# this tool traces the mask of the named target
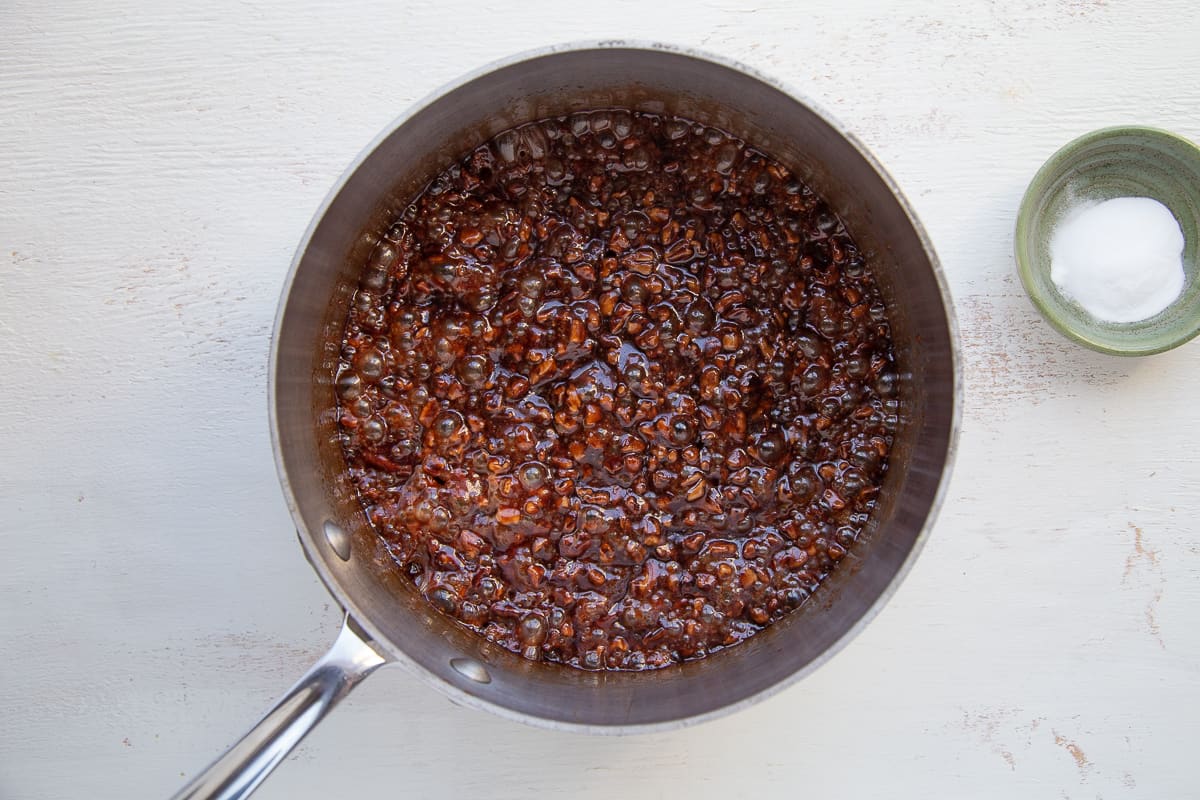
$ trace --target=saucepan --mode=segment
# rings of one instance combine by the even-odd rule
[[[600,734],[670,729],[712,718],[759,701],[814,670],[863,627],[894,591],[917,555],[942,499],[952,461],[961,396],[954,321],[948,295],[932,245],[894,182],[856,138],[798,95],[745,67],[708,55],[662,46],[609,42],[551,48],[484,68],[418,104],[371,143],[334,187],[302,240],[284,288],[274,332],[270,372],[270,410],[274,449],[282,485],[306,558],[347,613],[343,628],[331,649],[242,740],[191,782],[177,797],[244,797],[352,687],[382,664],[399,663],[456,702],[535,725]],[[776,157],[822,195],[839,214],[867,257],[889,309],[901,381],[902,414],[880,497],[866,529],[850,555],[804,606],[743,644],[700,660],[646,672],[596,672],[526,661],[439,615],[401,574],[368,523],[343,472],[334,414],[333,378],[342,326],[364,261],[392,220],[420,189],[448,163],[506,128],[541,118],[608,106],[683,116],[732,132]]]

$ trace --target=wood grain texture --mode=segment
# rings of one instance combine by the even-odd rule
[[[165,797],[244,729],[334,637],[339,613],[301,557],[275,478],[266,424],[265,365],[274,304],[293,249],[324,193],[361,146],[410,103],[467,70],[519,50],[572,39],[646,38],[704,47],[776,75],[816,99],[857,132],[905,189],[934,238],[951,283],[964,339],[966,402],[960,457],[947,504],[923,557],[890,605],[860,638],[812,677],[770,701],[733,717],[676,733],[615,739],[548,734],[453,706],[399,670],[382,670],[336,711],[260,791],[263,799],[455,794],[519,799],[558,786],[581,798],[741,796],[1147,798],[1194,796],[1200,693],[1200,466],[1197,457],[1200,344],[1135,362],[1094,355],[1060,340],[1034,312],[1014,276],[1010,235],[1020,194],[1040,162],[1071,137],[1105,124],[1149,123],[1200,139],[1200,13],[1193,2],[788,2],[526,3],[414,2],[150,4],[10,1],[0,5],[0,427],[0,515],[5,553],[0,558],[0,798]]]

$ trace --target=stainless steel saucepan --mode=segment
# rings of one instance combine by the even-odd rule
[[[687,50],[611,43],[553,48],[490,66],[425,100],[382,133],[340,179],[305,234],[286,282],[275,328],[270,374],[271,425],[281,482],[307,558],[348,616],[332,648],[245,737],[183,790],[177,798],[244,798],[354,684],[383,664],[398,662],[456,701],[526,723],[605,734],[673,728],[718,716],[762,699],[812,671],[852,637],[880,608],[912,565],[930,526],[948,480],[960,404],[955,325],[934,250],[896,185],[853,136],[792,92],[740,65]],[[336,437],[332,380],[343,322],[364,261],[390,222],[421,188],[450,162],[504,129],[536,119],[607,106],[684,116],[730,131],[775,156],[815,189],[836,210],[865,254],[888,305],[900,371],[903,412],[883,489],[867,529],[846,560],[805,606],[741,645],[695,662],[649,672],[590,672],[527,661],[438,615],[399,572],[366,520],[342,472],[343,460]]]

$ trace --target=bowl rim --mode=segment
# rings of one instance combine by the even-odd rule
[[[1115,125],[1092,130],[1069,141],[1056,150],[1039,168],[1030,179],[1022,196],[1015,221],[1014,252],[1018,275],[1026,294],[1044,319],[1063,336],[1076,343],[1105,354],[1126,357],[1154,355],[1168,351],[1186,343],[1200,335],[1200,314],[1190,330],[1163,343],[1149,346],[1139,346],[1134,341],[1127,347],[1115,347],[1088,336],[1087,332],[1069,324],[1059,317],[1033,279],[1035,267],[1026,256],[1030,242],[1030,231],[1034,214],[1033,207],[1039,193],[1034,191],[1037,185],[1047,183],[1056,174],[1064,171],[1063,166],[1068,157],[1080,150],[1122,135],[1138,135],[1153,140],[1180,145],[1200,163],[1200,145],[1181,135],[1162,128],[1136,125]]]

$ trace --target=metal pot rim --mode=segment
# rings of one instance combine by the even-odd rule
[[[936,251],[907,198],[890,175],[859,139],[819,104],[787,84],[738,61],[698,49],[642,40],[572,41],[529,50],[489,62],[437,88],[407,108],[373,138],[342,172],[318,207],[298,245],[284,282],[273,327],[268,368],[268,404],[272,447],[281,488],[307,558],[331,594],[345,607],[349,614],[392,659],[460,705],[485,710],[498,716],[544,728],[594,734],[617,735],[675,730],[731,714],[770,697],[806,677],[839,652],[871,622],[893,596],[919,556],[943,505],[956,455],[961,420],[963,396],[959,334],[951,297]],[[563,53],[586,50],[640,50],[657,51],[712,63],[758,80],[797,101],[845,139],[881,178],[905,214],[929,260],[947,322],[953,378],[952,416],[940,479],[922,527],[906,557],[871,606],[821,654],[780,681],[756,693],[713,710],[661,722],[620,725],[595,725],[569,722],[523,713],[466,693],[412,661],[401,648],[395,647],[345,593],[310,543],[316,532],[306,530],[284,462],[277,410],[277,371],[279,359],[279,334],[294,280],[314,233],[343,188],[368,157],[398,128],[446,95],[490,73],[523,62]]]

